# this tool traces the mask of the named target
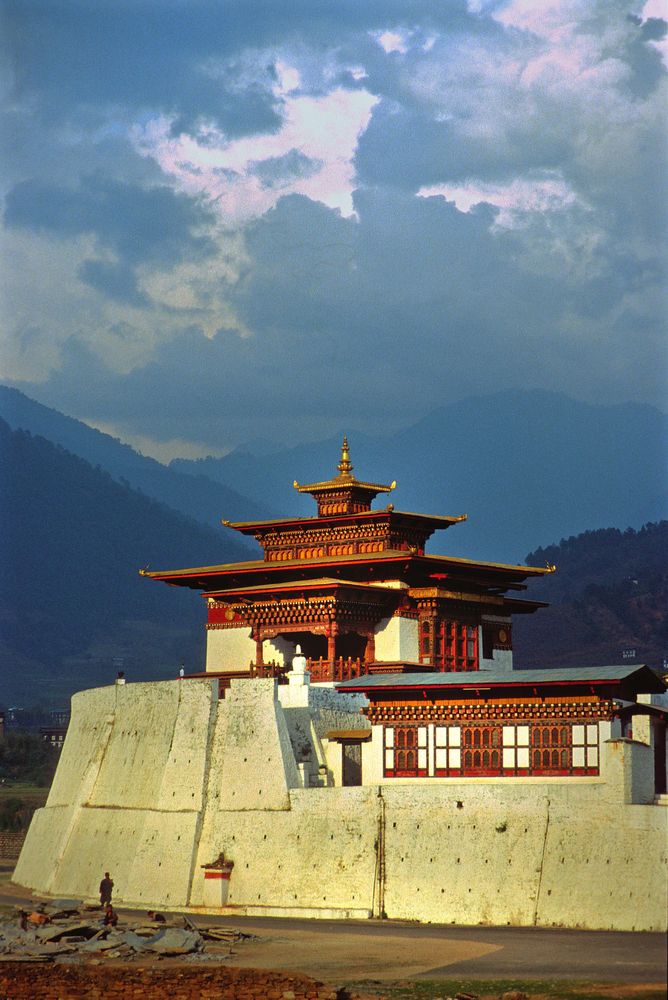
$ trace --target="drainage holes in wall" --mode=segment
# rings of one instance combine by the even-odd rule
[[[249,867],[249,863],[245,863],[247,864],[245,866],[247,870]]]
[[[444,894],[445,890],[444,888],[441,888],[441,893]]]
[[[459,856],[456,860],[456,863],[458,864],[460,863],[460,859]]]
[[[266,840],[267,839],[267,835],[265,833],[263,836],[263,840]]]
[[[456,803],[456,808],[458,809],[462,809],[463,807],[463,802],[459,800]]]
[[[247,758],[245,756],[243,759],[244,764],[245,763],[247,762]]]
[[[392,823],[394,829],[395,827],[396,829],[396,821]]]

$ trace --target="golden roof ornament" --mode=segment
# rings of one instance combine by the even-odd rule
[[[341,450],[341,460],[337,467],[342,478],[343,477],[350,477],[352,472],[353,467],[350,458],[349,447],[347,438],[344,434]]]

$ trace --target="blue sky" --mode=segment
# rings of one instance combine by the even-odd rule
[[[8,0],[2,7],[3,176],[2,378],[41,401],[101,427],[161,458],[223,452],[247,439],[305,440],[344,426],[374,431],[410,423],[434,407],[468,395],[519,386],[556,389],[590,402],[644,401],[665,409],[666,389],[666,5],[660,0],[468,0],[280,0],[112,0]]]

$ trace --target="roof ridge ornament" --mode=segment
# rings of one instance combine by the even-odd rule
[[[350,460],[350,455],[348,442],[346,434],[344,435],[341,450],[341,459],[337,467],[341,477],[355,479],[352,475],[353,466]]]

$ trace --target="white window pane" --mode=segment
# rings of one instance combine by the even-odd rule
[[[585,727],[582,725],[574,725],[572,732],[572,740],[573,744],[584,744],[585,740]]]
[[[461,753],[460,749],[450,749],[449,752],[449,764],[450,768],[455,768],[457,769],[461,767]]]
[[[590,724],[586,726],[587,738],[587,744],[597,744],[598,740],[598,726],[595,724]]]
[[[598,767],[598,751],[596,747],[587,747],[587,767]]]
[[[520,768],[529,768],[529,747],[519,747],[517,751],[517,766]]]
[[[385,729],[385,743],[386,747],[394,747],[394,729],[390,727]]]
[[[503,768],[514,768],[515,764],[515,752],[514,748],[504,748],[502,753],[503,755]]]
[[[394,770],[394,752],[390,749],[385,749],[385,768],[388,770]]]
[[[418,748],[418,769],[427,769],[427,752],[426,748]]]
[[[435,752],[435,767],[438,769],[446,769],[448,760],[447,756],[448,750],[441,748],[437,748]]]
[[[461,727],[450,727],[449,736],[449,747],[459,747],[461,744]]]
[[[427,747],[427,734],[428,732],[427,727],[418,727],[418,745],[422,747]]]
[[[503,746],[514,746],[515,742],[515,726],[503,726]]]
[[[585,766],[585,754],[584,747],[578,747],[574,746],[572,752],[573,767],[578,768]]]
[[[435,736],[436,744],[442,747],[447,745],[447,737],[448,727],[442,726],[435,726]]]
[[[529,726],[517,726],[517,744],[520,746],[529,746]]]

